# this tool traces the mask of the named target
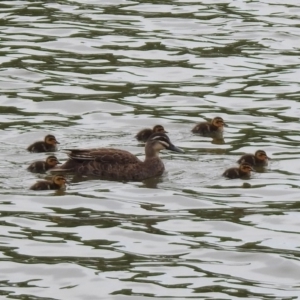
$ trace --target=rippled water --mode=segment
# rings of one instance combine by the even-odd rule
[[[1,209],[0,296],[12,299],[160,299],[298,299],[300,295],[299,273],[300,221],[299,187],[300,75],[300,4],[297,0],[221,1],[100,1],[0,1],[0,52],[1,163],[0,193]],[[27,164],[46,155],[27,153],[25,149],[31,143],[52,132],[61,143],[61,148],[110,146],[128,150],[143,158],[143,146],[133,138],[137,131],[156,124],[164,125],[173,143],[186,150],[185,154],[162,152],[167,171],[162,177],[136,183],[128,183],[94,180],[73,180],[65,192],[32,192],[27,188],[42,176],[26,172]],[[240,154],[264,149],[272,159],[265,171],[253,174],[250,188],[244,188],[243,180],[227,180],[220,176],[224,170],[235,165]],[[228,125],[224,134],[224,141],[193,135],[190,131],[195,123],[215,117],[222,116]],[[62,162],[67,156],[61,151],[56,154]]]

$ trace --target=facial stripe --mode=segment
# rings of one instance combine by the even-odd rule
[[[158,141],[167,148],[170,146],[167,142],[163,141]]]
[[[163,137],[159,135],[157,135],[153,137],[152,136],[151,140],[160,139]]]

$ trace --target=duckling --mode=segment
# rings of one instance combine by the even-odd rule
[[[165,169],[162,161],[159,157],[159,152],[164,149],[183,153],[184,151],[172,144],[168,136],[164,133],[154,133],[149,138],[145,145],[145,160],[143,161],[139,160],[136,156],[127,151],[118,149],[108,148],[82,149],[66,149],[69,159],[61,166],[51,170],[50,172],[72,172],[81,175],[88,175],[98,177],[102,179],[128,181],[141,181],[145,179],[162,175]]]
[[[150,136],[154,133],[168,133],[164,128],[162,125],[156,125],[152,128],[154,129],[147,128],[140,131],[136,134],[135,138],[139,141],[146,142]]]
[[[46,159],[46,161],[36,161],[31,164],[27,169],[28,171],[36,173],[41,173],[45,172],[50,169],[55,167],[57,164],[61,164],[55,156],[48,156]]]
[[[245,162],[251,165],[252,166],[258,167],[265,166],[268,164],[268,160],[270,159],[267,155],[265,151],[261,150],[258,150],[254,153],[256,154],[246,154],[241,157],[237,162],[240,164]]]
[[[216,117],[212,119],[211,122],[202,122],[197,124],[192,130],[193,133],[198,133],[205,136],[210,135],[216,133],[222,133],[223,131],[224,126],[226,125],[224,121],[221,117]]]
[[[32,190],[54,190],[65,189],[66,185],[66,181],[67,182],[65,177],[60,175],[53,175],[51,182],[50,180],[46,180],[38,181],[36,183],[29,188]]]
[[[231,179],[239,178],[243,178],[248,177],[251,175],[251,171],[253,171],[253,169],[251,165],[245,162],[245,163],[240,164],[240,166],[227,169],[223,174],[223,176],[224,176]]]
[[[57,144],[59,144],[54,135],[46,135],[44,139],[44,141],[38,141],[30,145],[27,149],[30,152],[53,152],[57,150]]]

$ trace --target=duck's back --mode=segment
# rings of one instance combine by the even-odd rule
[[[201,122],[203,123],[198,123],[192,130],[193,133],[198,133],[204,135],[211,133],[211,124],[207,122]]]
[[[223,176],[231,179],[240,178],[241,176],[241,175],[238,168],[232,167],[234,168],[230,168],[226,170],[223,174]]]
[[[37,182],[29,188],[32,190],[47,190],[56,189],[56,185],[48,181],[39,181]]]
[[[125,150],[110,148],[96,148],[92,149],[65,149],[71,159],[75,160],[80,163],[82,161],[96,161],[103,164],[109,164],[113,165],[117,164],[119,165],[132,164],[136,163],[141,162],[136,156]]]
[[[37,162],[33,162],[27,169],[28,171],[37,173],[40,172],[45,172],[50,168],[47,168],[46,162],[42,161],[35,161]]]
[[[27,151],[32,152],[38,153],[43,152],[52,152],[56,151],[56,146],[54,145],[49,145],[42,141],[39,141],[34,143],[27,148]]]
[[[252,166],[256,166],[257,163],[254,155],[252,154],[246,154],[244,155],[237,161],[239,164],[246,163],[250,164]]]
[[[152,135],[153,131],[153,130],[149,128],[145,128],[147,129],[144,129],[138,132],[135,137],[138,141],[141,141],[146,142],[151,135]]]
[[[164,170],[164,166],[159,157],[147,159],[143,162],[139,160],[136,156],[127,151],[118,149],[106,148],[99,148],[97,149],[79,149],[81,150],[71,149],[67,150],[70,158],[68,161],[54,171],[58,170],[76,173],[82,175],[89,175],[98,177],[104,179],[130,181],[140,181],[152,177],[158,176],[162,174]]]

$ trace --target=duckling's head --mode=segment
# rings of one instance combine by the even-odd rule
[[[249,163],[243,162],[245,163],[240,164],[239,168],[242,172],[247,174],[250,175],[251,171],[254,171],[252,167]]]
[[[183,153],[185,152],[181,149],[172,144],[172,143],[169,138],[165,133],[153,133],[149,138],[147,141],[146,146],[147,147],[150,145],[156,152],[160,152],[158,151],[165,149],[181,153]]]
[[[54,135],[47,135],[44,140],[46,144],[53,145],[59,144],[59,143],[56,139]]]
[[[269,159],[270,159],[267,155],[265,151],[261,150],[257,150],[255,153],[255,157],[259,160],[261,161],[265,161]]]
[[[58,164],[60,164],[60,163],[57,158],[56,156],[48,156],[46,159],[46,163],[51,166],[54,167]]]
[[[155,125],[153,128],[153,133],[167,133],[169,132],[165,131],[164,127],[161,125]]]
[[[67,181],[65,177],[61,175],[54,175],[52,178],[53,183],[54,183],[60,187],[64,187]]]
[[[212,119],[211,124],[215,126],[215,127],[222,128],[226,125],[224,121],[221,117],[216,117]]]

